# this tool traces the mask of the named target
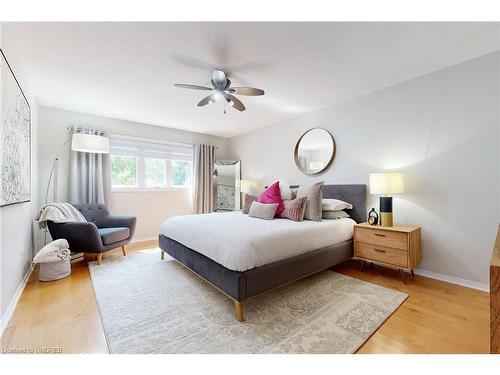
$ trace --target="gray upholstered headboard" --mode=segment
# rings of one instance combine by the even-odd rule
[[[366,207],[367,203],[367,190],[366,185],[355,184],[337,185],[326,185],[325,183],[323,191],[323,198],[338,199],[345,201],[353,205],[353,209],[349,210],[345,210],[350,216],[354,220],[358,223],[365,222],[367,218],[367,211]],[[299,186],[295,185],[292,188]]]

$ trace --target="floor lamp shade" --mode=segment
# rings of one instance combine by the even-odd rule
[[[81,133],[75,133],[66,140],[59,150],[53,162],[48,181],[45,198],[45,205],[48,201],[48,198],[51,181],[53,181],[53,201],[57,202],[58,170],[58,164],[60,156],[69,142],[71,141],[71,150],[81,152],[101,154],[108,154],[110,149],[109,146],[109,138],[103,136]]]
[[[383,195],[403,193],[404,191],[404,179],[402,173],[394,172],[388,173],[373,173],[369,175],[370,194],[379,194]],[[388,196],[380,196],[380,217],[382,226],[393,226],[393,220],[392,197]]]
[[[80,133],[74,133],[72,139],[71,150],[76,151],[90,153],[96,153],[105,154],[109,153],[109,138],[103,136],[90,134]]]

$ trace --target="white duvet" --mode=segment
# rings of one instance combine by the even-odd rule
[[[244,271],[311,251],[351,239],[353,235],[353,228],[355,221],[349,218],[336,220],[324,220],[320,222],[305,220],[300,222],[284,219],[264,220],[250,217],[240,212],[223,213],[177,216],[169,219],[161,225],[161,233],[185,246],[202,254],[229,269],[237,271]]]

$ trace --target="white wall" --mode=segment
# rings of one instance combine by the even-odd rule
[[[193,214],[192,203],[192,196],[191,189],[186,189],[182,188],[176,189],[174,188],[167,191],[158,191],[116,192],[112,194],[112,213],[116,215],[135,215],[137,218],[136,232],[134,236],[134,241],[139,241],[157,239],[158,237],[160,225],[168,218],[178,215]]]
[[[360,97],[313,112],[295,119],[258,130],[230,139],[231,159],[241,159],[243,179],[260,179],[264,184],[281,177],[293,184],[324,180],[328,184],[368,183],[368,173],[391,170],[405,172],[406,193],[396,197],[394,203],[395,219],[396,223],[422,226],[423,258],[420,269],[479,283],[488,283],[488,264],[500,218],[499,62],[500,52],[485,56]],[[336,159],[328,171],[319,177],[307,177],[296,169],[293,157],[295,143],[305,130],[314,127],[322,127],[331,131],[335,138],[337,147]],[[369,196],[369,207],[378,207],[378,197]]]
[[[37,193],[38,186],[37,181],[37,161],[36,157],[37,147],[36,142],[38,123],[37,103],[31,91],[29,83],[25,78],[26,67],[25,62],[17,58],[20,46],[11,32],[8,24],[3,23],[0,27],[0,46],[4,52],[30,104],[32,120],[31,126],[32,152],[31,189],[32,193],[31,202],[17,204],[0,208],[0,299],[1,326],[2,332],[13,309],[24,279],[31,265],[33,247],[34,217],[38,208]]]
[[[219,137],[156,126],[91,115],[59,109],[40,106],[39,120],[41,131],[38,136],[39,148],[38,152],[40,191],[40,201],[44,201],[46,187],[53,159],[59,149],[69,137],[67,127],[74,126],[86,126],[104,130],[109,133],[191,144],[204,143],[220,147],[216,152],[217,159],[226,159],[228,152],[228,139]],[[113,214],[122,215],[136,215],[138,221],[135,239],[139,240],[157,238],[161,223],[168,218],[175,215],[192,213],[192,204],[191,191],[187,189],[171,189],[166,191],[146,192],[121,192],[113,193],[110,207]],[[68,144],[59,163],[58,200],[63,201],[68,201],[69,195],[69,155],[70,145]]]

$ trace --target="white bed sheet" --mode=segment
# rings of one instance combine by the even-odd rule
[[[271,221],[254,218],[240,212],[230,212],[193,215],[188,215],[172,217],[163,223],[161,227],[161,233],[185,246],[202,254],[229,269],[237,271],[243,271],[306,253],[310,251],[345,241],[353,238],[353,228],[355,221],[349,218],[336,220],[324,220],[317,222],[306,220],[299,222],[286,219],[275,219]]]

